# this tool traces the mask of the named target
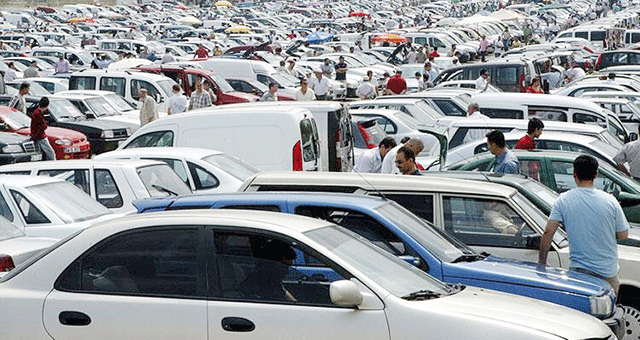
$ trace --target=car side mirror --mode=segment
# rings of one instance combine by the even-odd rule
[[[630,141],[634,141],[638,139],[638,133],[634,132],[631,132],[629,135],[629,139]]]
[[[329,287],[329,293],[331,301],[335,304],[339,306],[346,307],[356,307],[361,304],[363,300],[363,296],[355,283],[348,280],[339,280],[331,283]]]
[[[526,248],[529,249],[540,249],[541,235],[534,235],[526,237]]]
[[[417,267],[420,263],[420,259],[416,257],[409,255],[404,255],[397,257],[407,262],[412,265]]]

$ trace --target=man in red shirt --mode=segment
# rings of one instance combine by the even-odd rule
[[[199,47],[195,52],[194,58],[208,58],[209,56],[208,50],[206,50],[202,44],[199,44]]]
[[[386,93],[390,95],[399,94],[404,94],[407,90],[407,85],[405,80],[402,76],[402,71],[398,68],[395,75],[388,80],[386,88]]]
[[[39,145],[42,152],[44,160],[56,160],[55,153],[46,136],[44,131],[48,128],[43,115],[48,112],[49,100],[47,97],[42,97],[37,107],[34,111],[31,116],[30,132],[32,140]]]
[[[532,150],[536,148],[536,144],[534,140],[535,138],[539,138],[544,128],[544,124],[540,119],[536,118],[532,118],[528,123],[528,129],[527,134],[518,141],[515,147],[517,149]]]
[[[435,46],[433,51],[428,55],[431,57],[440,57],[439,53],[437,52],[438,48],[439,47]]]

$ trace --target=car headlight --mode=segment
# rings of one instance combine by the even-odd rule
[[[596,297],[589,297],[591,312],[591,314],[595,316],[600,316],[605,317],[612,314],[613,310],[613,300],[608,294]]]
[[[112,130],[106,130],[101,133],[101,138],[114,138],[114,131]]]
[[[56,139],[54,143],[58,145],[64,145],[69,146],[67,145],[72,145],[72,141],[68,139],[58,139],[57,141]]]
[[[6,145],[6,146],[2,148],[2,152],[5,153],[22,153],[23,151],[22,147],[19,145],[14,144],[10,145]]]

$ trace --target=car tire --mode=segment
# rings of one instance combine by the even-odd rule
[[[625,335],[619,340],[636,340],[640,339],[640,311],[632,306],[622,305],[624,313],[625,331]]]

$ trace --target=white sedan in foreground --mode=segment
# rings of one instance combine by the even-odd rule
[[[408,340],[425,338],[457,340],[475,339],[546,340],[616,339],[607,326],[592,316],[561,306],[533,299],[470,287],[446,285],[415,267],[340,227],[317,219],[277,213],[234,210],[191,210],[151,213],[114,220],[83,230],[0,278],[0,338],[4,340],[23,339],[154,339],[329,339]]]

